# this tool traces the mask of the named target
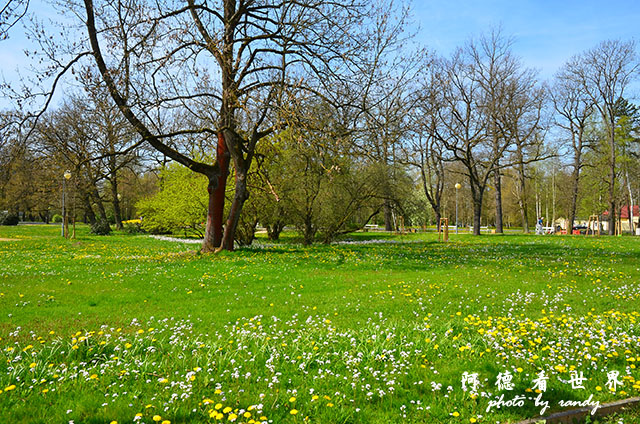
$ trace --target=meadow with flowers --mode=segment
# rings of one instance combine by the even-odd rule
[[[93,236],[82,226],[75,241],[61,238],[57,227],[45,226],[0,227],[0,421],[15,423],[306,423],[508,423],[540,415],[546,401],[545,415],[581,402],[601,403],[640,396],[640,241],[632,237],[524,236],[453,236],[450,243],[438,243],[435,233],[399,236],[353,233],[345,243],[304,247],[286,239],[277,245],[259,241],[253,247],[208,256],[196,252],[198,245],[154,239],[144,235]],[[635,410],[604,422],[639,422]]]

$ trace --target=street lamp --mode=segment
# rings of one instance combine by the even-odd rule
[[[68,170],[66,170],[63,175],[62,186],[63,190],[62,197],[62,213],[63,217],[62,224],[62,236],[66,238],[68,235],[67,219],[66,202],[66,180],[69,180],[71,177],[71,172]]]
[[[455,229],[457,235],[458,233],[458,194],[460,187],[461,189],[461,185],[460,183],[456,183],[455,185],[456,193],[456,204]]]

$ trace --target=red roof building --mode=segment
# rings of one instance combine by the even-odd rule
[[[622,208],[620,215],[620,219],[623,219],[628,220],[629,218],[629,206],[625,204]],[[636,218],[640,216],[640,205],[634,205],[633,208],[633,218]],[[607,210],[602,213],[603,216],[607,216],[609,215],[609,211]]]

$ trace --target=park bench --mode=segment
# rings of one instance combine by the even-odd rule
[[[480,226],[480,232],[487,231],[487,232],[489,231],[489,227],[487,226]],[[471,234],[473,231],[473,226],[468,226],[468,230]]]

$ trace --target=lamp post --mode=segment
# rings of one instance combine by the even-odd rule
[[[71,178],[71,172],[68,170],[66,170],[63,175],[62,186],[63,190],[62,197],[62,213],[63,217],[62,224],[62,236],[66,238],[68,237],[67,215],[66,206],[66,181]]]
[[[456,204],[455,223],[455,231],[457,235],[458,233],[458,194],[460,187],[461,189],[461,185],[460,183],[456,183],[455,185],[456,193]]]

